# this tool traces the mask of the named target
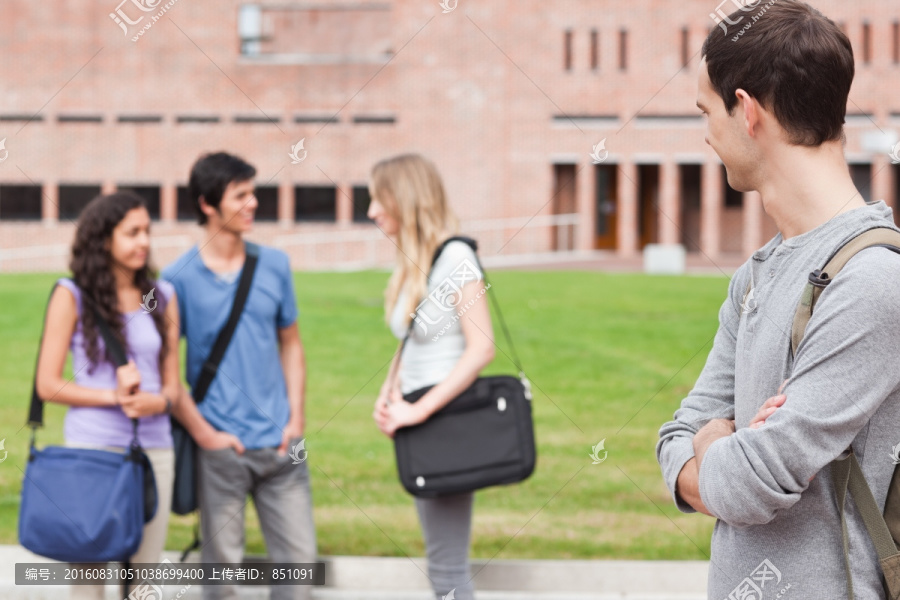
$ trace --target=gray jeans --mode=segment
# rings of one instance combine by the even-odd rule
[[[474,492],[435,498],[414,498],[423,531],[428,564],[428,575],[431,581],[436,600],[441,600],[453,589],[455,600],[474,600],[474,586],[471,580],[469,557],[469,550]]]
[[[244,508],[249,494],[254,500],[270,561],[285,563],[307,563],[316,561],[317,555],[308,467],[306,461],[295,465],[290,455],[280,456],[275,448],[246,450],[243,456],[228,448],[214,451],[200,450],[198,464],[198,486],[201,528],[201,558],[204,563],[240,563],[243,558],[245,538]],[[270,596],[271,600],[310,600],[312,585],[271,585]],[[204,600],[235,600],[239,598],[236,585],[206,585],[203,590]],[[291,441],[290,448],[299,438]]]

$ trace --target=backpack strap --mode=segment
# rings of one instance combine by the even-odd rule
[[[847,457],[835,460],[831,464],[832,483],[836,494],[842,529],[842,547],[847,573],[847,584],[848,598],[854,599],[849,556],[849,541],[845,513],[845,501],[848,490],[852,497],[869,536],[873,543],[884,575],[889,599],[896,600],[900,595],[900,555],[891,532],[868,485],[855,454],[851,450]]]
[[[806,328],[812,315],[816,303],[822,292],[849,260],[862,250],[873,247],[883,247],[900,254],[900,232],[890,228],[880,227],[866,231],[848,242],[834,253],[829,259],[824,267],[811,273],[796,310],[791,333],[791,355],[795,356],[798,347],[804,336]]]
[[[847,492],[852,497],[869,536],[875,546],[885,579],[886,590],[890,599],[897,600],[900,596],[900,555],[890,528],[876,502],[855,455],[850,448],[847,457],[833,460],[830,467],[833,487],[836,495],[842,530],[842,546],[847,578],[847,596],[850,600],[854,598],[849,552],[849,540],[844,509]],[[819,296],[851,258],[864,249],[875,247],[884,247],[900,255],[900,231],[885,226],[866,231],[852,239],[840,248],[829,258],[824,267],[811,273],[796,310],[791,333],[791,356],[795,357]]]

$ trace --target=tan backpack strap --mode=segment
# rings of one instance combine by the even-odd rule
[[[889,592],[889,597],[893,600],[900,598],[900,555],[890,530],[869,487],[855,454],[851,451],[846,458],[834,460],[831,464],[832,483],[836,492],[842,530],[843,550],[847,572],[848,598],[853,598],[848,547],[848,538],[844,507],[847,491],[852,496],[858,512],[875,547]]]
[[[822,292],[852,257],[862,250],[872,247],[895,247],[900,249],[900,232],[889,228],[876,228],[867,231],[854,238],[842,247],[832,256],[821,270],[811,273],[796,310],[791,333],[791,350],[792,356],[796,356],[797,349],[804,336],[808,323],[811,318],[815,305]]]

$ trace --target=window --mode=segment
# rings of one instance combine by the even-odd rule
[[[101,193],[101,187],[98,185],[59,185],[59,220],[77,220],[82,210],[87,204]]]
[[[38,185],[0,185],[0,220],[40,220],[42,216],[42,188]]]
[[[260,54],[262,37],[262,14],[260,5],[246,4],[239,7],[238,20],[238,30],[240,38],[241,46],[240,50],[242,55],[249,56],[256,56]]]
[[[627,48],[628,34],[627,30],[622,29],[619,33],[619,70],[627,70]]]
[[[295,220],[299,222],[309,221],[316,222],[336,222],[336,198],[337,190],[335,186],[296,186],[295,191]]]
[[[130,191],[135,193],[143,199],[152,220],[159,220],[160,216],[160,186],[136,185],[130,185],[124,184],[117,187],[119,191]]]
[[[59,114],[56,120],[60,123],[102,123],[104,118],[100,115],[79,115]]]
[[[352,191],[353,207],[353,221],[360,223],[374,223],[367,218],[367,213],[370,202],[370,198],[369,191],[367,186],[354,186]]]
[[[116,119],[120,123],[145,124],[152,123],[162,123],[162,115],[121,115]]]
[[[863,199],[867,203],[872,201],[871,188],[872,173],[871,164],[864,163],[852,164],[849,166],[851,178],[853,182]]]
[[[590,33],[590,62],[592,70],[598,70],[599,66],[599,33],[596,29],[592,29]]]
[[[572,53],[573,35],[573,31],[569,29],[564,32],[564,69],[567,71],[571,71],[572,67]]]
[[[186,186],[177,186],[177,204],[176,219],[180,221],[194,221],[197,217],[197,210],[190,196],[189,188]]]
[[[867,22],[863,22],[862,27],[862,59],[864,64],[870,64],[872,56],[871,37],[871,25]]]
[[[892,25],[893,35],[893,43],[892,56],[894,64],[900,64],[900,22],[895,21]]]
[[[727,180],[727,173],[723,164],[721,168],[724,191],[724,206],[727,208],[739,208],[743,206],[743,193],[736,190],[731,187]]]
[[[690,60],[690,33],[688,27],[683,27],[681,31],[681,61],[683,67],[688,67]]]
[[[278,188],[274,186],[257,186],[254,192],[258,202],[257,208],[255,212],[255,221],[277,221],[278,217]]]

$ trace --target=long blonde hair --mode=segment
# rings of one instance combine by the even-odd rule
[[[401,292],[406,292],[406,304],[404,314],[405,323],[410,323],[410,316],[427,291],[427,276],[435,249],[447,236],[458,233],[458,219],[448,205],[440,175],[432,162],[417,154],[405,154],[380,161],[372,169],[370,194],[382,204],[389,215],[399,223],[397,261],[397,267],[390,279],[385,294],[385,317],[388,323]]]

